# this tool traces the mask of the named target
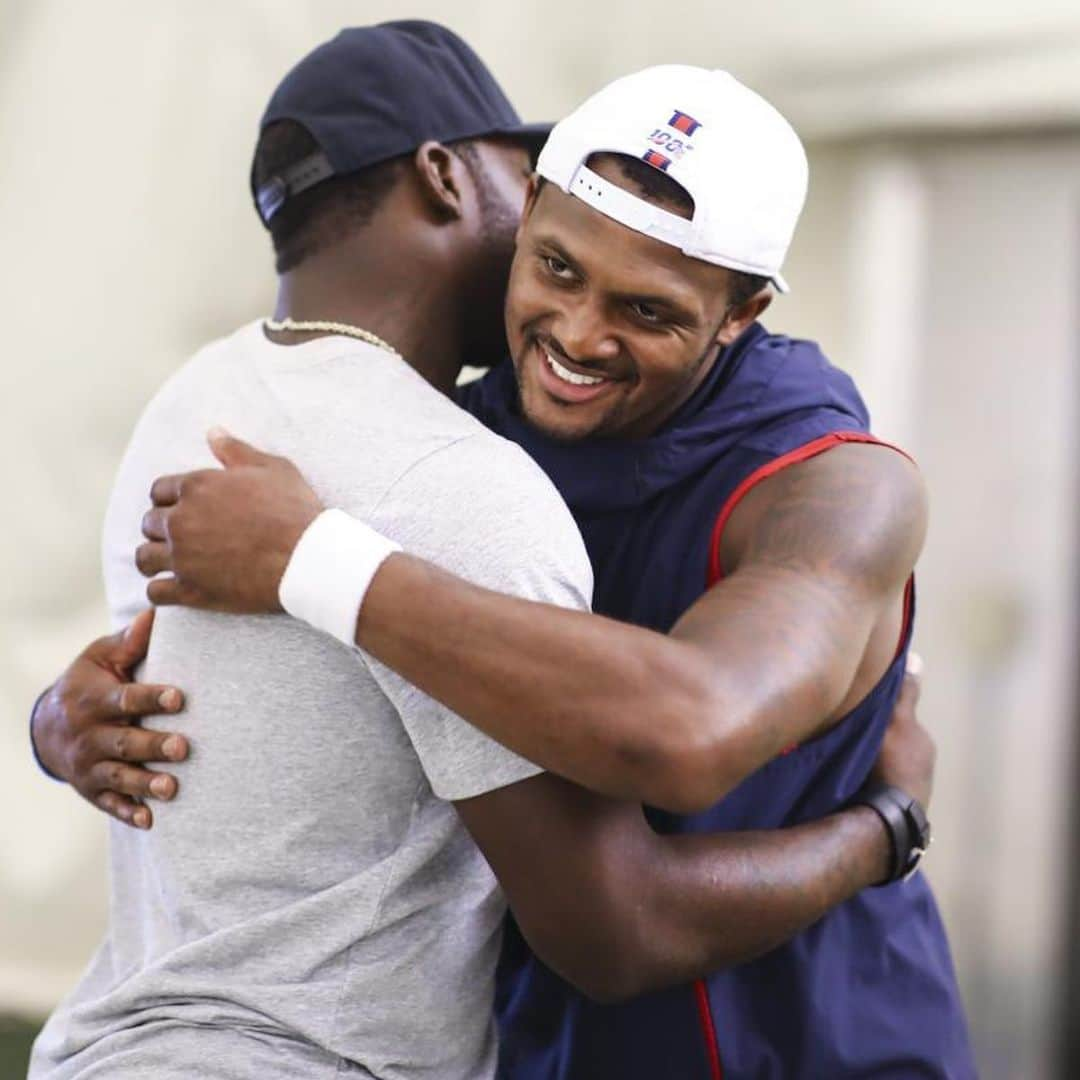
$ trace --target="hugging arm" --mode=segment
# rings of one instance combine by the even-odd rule
[[[813,823],[769,831],[660,836],[647,825],[640,807],[595,795],[549,773],[455,804],[461,816],[500,880],[524,936],[543,961],[593,999],[612,1001],[690,980],[766,953],[823,916],[828,910],[888,875],[890,843],[877,813],[865,807],[850,808]],[[927,799],[935,754],[932,742],[913,716],[917,687],[909,677],[891,729],[883,768],[886,779],[897,780],[890,758],[903,759],[907,781]]]
[[[454,805],[499,878],[530,946],[547,964],[593,999],[614,1000],[683,981],[758,956],[784,941],[863,888],[884,879],[891,863],[890,838],[873,810],[860,806],[842,810],[821,820],[781,830],[659,837],[650,829],[639,806],[607,799],[547,773]],[[137,767],[137,761],[179,761],[188,749],[182,736],[139,729],[137,715],[158,711],[163,693],[176,709],[181,701],[178,689],[130,683],[127,669],[141,657],[149,624],[144,614],[129,634],[100,639],[79,655],[37,709],[37,744],[45,765],[99,807],[125,822],[150,827],[149,782],[164,775]],[[875,769],[876,779],[900,787],[928,804],[934,764],[933,743],[915,717],[918,681],[907,677]]]
[[[686,813],[707,808],[790,744],[805,741],[853,706],[891,663],[896,638],[871,679],[853,701],[850,692],[876,624],[902,607],[904,589],[921,546],[926,519],[921,480],[911,463],[889,448],[850,445],[780,473],[757,488],[731,519],[731,572],[692,606],[667,635],[586,613],[540,606],[461,583],[432,565],[401,555],[391,556],[375,576],[360,612],[355,641],[497,739],[526,756],[592,789]]]
[[[815,735],[854,703],[851,696],[874,629],[902,606],[904,588],[923,542],[926,512],[923,483],[914,465],[889,448],[845,444],[767,479],[739,504],[726,529],[726,577],[688,610],[668,636],[595,615],[511,597],[466,582],[408,554],[393,554],[380,566],[366,594],[356,626],[357,644],[494,738],[549,769],[604,794],[687,813],[709,806],[788,745]],[[214,448],[227,467],[158,481],[137,562],[147,576],[170,570],[174,576],[150,582],[150,600],[240,611],[276,610],[278,583],[297,541],[322,507],[292,463],[226,438]],[[892,659],[887,656],[861,691],[865,693]]]

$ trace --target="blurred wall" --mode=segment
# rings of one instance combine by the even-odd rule
[[[557,116],[610,77],[648,63],[677,59],[728,67],[776,99],[810,140],[812,195],[789,263],[793,294],[777,302],[767,320],[771,328],[820,340],[828,354],[859,377],[883,435],[901,440],[919,455],[932,489],[932,531],[920,574],[919,646],[930,666],[922,713],[941,744],[931,871],[946,915],[987,1078],[1048,1076],[1060,946],[1074,656],[1075,473],[1080,25],[1072,4],[824,2],[702,6],[673,1],[664,10],[526,2],[512,8],[420,3],[409,12],[450,23],[476,46],[530,119]],[[342,25],[401,16],[399,4],[107,0],[91,6],[51,0],[0,0],[0,225],[5,335],[0,412],[7,507],[0,552],[0,1009],[39,1015],[73,982],[97,940],[104,912],[103,819],[65,789],[41,779],[29,761],[24,720],[34,696],[105,623],[98,567],[98,531],[110,479],[136,414],[157,385],[199,344],[269,310],[273,289],[266,243],[247,200],[246,173],[259,110],[290,62]]]
[[[827,342],[833,358],[856,373],[875,415],[875,430],[910,447],[924,468],[931,494],[931,531],[920,569],[916,647],[929,661],[921,712],[938,740],[940,755],[934,806],[935,842],[928,868],[945,914],[985,1078],[1052,1076],[1062,989],[1066,875],[1077,854],[1068,819],[1075,790],[1076,532],[1080,230],[1080,133],[1028,135],[869,139],[818,145],[811,158],[816,190],[790,271],[797,290],[785,303],[784,322]],[[818,274],[849,299],[845,307],[824,294]]]

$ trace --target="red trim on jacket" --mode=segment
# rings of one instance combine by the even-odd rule
[[[741,499],[759,483],[789,466],[807,460],[844,443],[876,444],[892,449],[911,460],[915,460],[902,448],[863,432],[835,432],[818,438],[768,462],[745,478],[731,494],[718,515],[711,537],[707,586],[711,587],[724,578],[721,557],[721,543],[723,531]],[[914,575],[905,586],[903,618],[894,659],[902,650],[910,625],[913,607]],[[785,748],[782,754],[790,753],[795,747]]]
[[[704,1043],[709,1066],[709,1080],[723,1080],[723,1071],[720,1058],[717,1038],[709,1001],[706,981],[698,978],[693,985]]]
[[[748,476],[739,484],[721,509],[714,526],[710,543],[710,553],[707,586],[712,587],[724,577],[720,554],[722,533],[735,509],[744,496],[759,483],[789,466],[807,460],[844,443],[866,443],[886,446],[911,459],[909,454],[899,447],[881,440],[868,433],[850,431],[829,433],[770,461]]]

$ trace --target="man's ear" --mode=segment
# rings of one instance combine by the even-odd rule
[[[717,342],[723,346],[728,346],[738,338],[751,324],[757,320],[770,305],[774,295],[770,285],[766,285],[746,301],[728,311],[716,337]]]
[[[533,211],[542,186],[542,181],[538,174],[533,172],[528,181],[525,200],[522,212],[515,234],[515,245],[520,244],[521,239],[524,228]]]
[[[463,182],[467,171],[463,162],[450,148],[434,140],[429,140],[418,147],[414,154],[413,161],[418,185],[423,199],[437,217],[442,220],[459,220],[464,214],[463,195]]]

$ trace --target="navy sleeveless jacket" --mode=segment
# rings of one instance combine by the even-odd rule
[[[920,873],[907,882],[864,891],[768,955],[689,984],[609,1006],[592,1003],[541,963],[509,919],[496,992],[501,1042],[500,1075],[505,1080],[804,1080],[947,1078],[962,1080],[976,1076],[945,934],[927,882]],[[702,386],[661,430],[644,440],[560,444],[533,431],[519,416],[513,368],[507,361],[462,392],[462,404],[493,430],[521,444],[547,473],[566,500],[582,532],[595,572],[595,611],[664,632],[720,577],[719,540],[726,518],[743,493],[768,474],[845,441],[870,441],[868,414],[850,378],[828,364],[816,345],[768,333],[756,324],[722,354]],[[909,588],[909,617],[894,661],[874,690],[831,730],[766,764],[707,812],[686,817],[648,809],[649,822],[661,833],[777,828],[817,819],[843,806],[864,782],[876,757],[903,677],[914,595]]]

